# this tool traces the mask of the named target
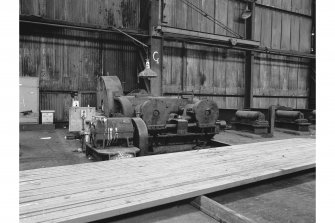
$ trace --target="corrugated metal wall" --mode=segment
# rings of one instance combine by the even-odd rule
[[[40,109],[50,109],[55,110],[55,122],[68,121],[68,109],[71,104],[71,91],[79,92],[79,98],[82,106],[96,106],[95,90],[97,77],[101,75],[117,75],[120,79],[126,92],[137,88],[137,74],[138,56],[137,47],[122,35],[81,31],[68,29],[24,24],[26,25],[20,27],[20,76],[31,76],[40,78]],[[75,0],[70,1],[36,0],[32,1],[24,0],[21,4],[21,14],[38,15],[52,19],[60,19],[65,21],[105,25],[109,24],[131,28],[138,28],[139,18],[139,0],[121,0],[97,1],[89,0],[85,1]]]
[[[163,93],[179,93],[185,83],[185,89],[203,93],[217,101],[220,108],[235,108],[240,109],[244,107],[245,63],[245,53],[241,51],[187,44],[183,52],[181,43],[164,41],[163,70]],[[253,107],[266,108],[271,105],[281,105],[296,108],[308,108],[310,60],[305,59],[256,53],[255,58],[253,90],[254,100]],[[262,46],[276,49],[300,51],[306,53],[310,53],[312,24],[311,11],[311,0],[262,0],[255,8],[254,40],[260,41]],[[176,0],[165,0],[164,19],[168,26],[185,29],[231,36],[232,35],[181,2]],[[239,18],[246,6],[243,1],[235,0],[192,0],[191,2],[242,36],[245,36],[245,26],[243,20]],[[182,62],[186,60],[186,70],[183,66]],[[285,11],[292,11],[301,14],[293,14]],[[280,9],[264,7],[262,4]],[[293,96],[297,98],[287,98]],[[182,73],[183,69],[187,71]]]

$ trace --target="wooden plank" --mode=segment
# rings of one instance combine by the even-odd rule
[[[175,10],[176,16],[175,14],[176,20],[176,25],[175,27],[179,28],[186,29],[187,25],[186,23],[187,21],[187,13],[185,13],[189,7],[181,1],[175,1]]]
[[[173,5],[174,7],[175,0],[164,0],[165,6],[163,13],[164,20],[163,21],[167,22],[167,25],[172,26],[174,25],[172,21],[173,17],[173,9],[174,11]]]
[[[270,6],[277,8],[281,8],[282,6],[282,0],[272,0],[270,2]],[[286,0],[283,0],[284,1]]]
[[[282,14],[281,19],[282,19],[281,24],[282,22],[281,31],[281,43],[280,48],[284,50],[290,50],[291,48],[290,42],[291,32],[291,15],[284,13],[286,14]]]
[[[299,31],[300,33],[299,38],[300,36],[299,43],[299,51],[302,52],[306,53],[310,53],[311,47],[311,40],[312,24],[312,20],[308,18],[304,18],[302,17],[300,18],[299,27]]]
[[[233,14],[234,14],[233,17],[233,30],[234,32],[239,34],[240,32],[240,28],[241,24],[240,20],[244,21],[241,19],[240,18],[240,1],[233,1],[233,11],[234,9]]]
[[[201,23],[200,25],[201,18],[202,16],[196,11],[192,9],[192,30],[196,31],[200,31],[201,29]],[[191,2],[193,3],[193,4],[200,8],[201,8],[202,2],[202,0],[196,0]]]
[[[199,77],[200,70],[199,72],[200,62],[200,50],[199,46],[193,45],[188,44],[187,53],[186,52],[187,58],[187,67],[186,90],[189,91],[193,91],[194,89],[195,93],[199,88],[200,84]]]
[[[169,46],[165,46],[163,50],[164,56],[163,65],[163,69],[162,82],[163,92],[167,92],[167,86],[171,85],[171,47]]]
[[[302,11],[301,6],[302,1],[305,1],[303,0],[292,0],[291,3],[292,5],[291,10],[294,12],[300,13]]]
[[[55,179],[55,177],[63,178],[66,176],[72,177],[77,176],[81,179],[87,176],[92,173],[92,176],[98,172],[109,174],[106,172],[101,172],[102,169],[106,167],[107,163],[105,162],[97,162],[93,163],[77,164],[75,169],[72,165],[37,169],[29,170],[20,172],[20,182],[35,180],[50,179]],[[200,150],[195,153],[173,153],[155,156],[149,156],[141,157],[141,164],[135,162],[127,160],[110,163],[110,165],[117,166],[121,166],[127,163],[130,165],[141,166],[143,163],[145,166],[149,165],[154,166],[162,164],[163,166],[169,162],[169,157],[180,161],[187,157],[188,157],[187,161],[191,164],[194,164],[197,160],[193,157],[198,157],[201,163],[203,163],[202,156],[208,156],[208,151],[204,150]],[[249,146],[244,145],[234,146],[235,150],[231,150],[227,156],[227,158],[229,154],[229,158],[235,157],[237,160],[243,153],[247,153],[251,155],[257,155],[259,152],[259,150],[266,150],[270,146],[274,145],[272,152],[277,152],[282,149],[277,146],[282,146],[287,144],[290,142],[294,144],[294,145],[299,141],[303,147],[314,143],[313,140],[302,140],[292,139],[290,140],[282,140],[270,141],[266,143],[249,144]],[[79,173],[86,173],[85,176],[79,176],[78,172]],[[221,152],[221,150],[216,151],[214,148],[213,153]],[[33,176],[37,178],[34,179],[30,178]],[[55,180],[53,180],[53,184],[56,184]],[[37,186],[32,185],[35,189]],[[184,165],[186,163],[179,163]],[[226,146],[225,149],[229,149]],[[175,168],[173,165],[171,168]],[[86,171],[90,169],[90,172]],[[165,161],[166,163],[162,162]]]
[[[214,33],[214,22],[208,19],[207,17],[200,15],[199,19],[200,27],[200,31],[203,32],[210,33]],[[200,6],[201,9],[207,14],[212,17],[214,17],[214,12],[215,8],[214,7],[214,0],[202,0]]]
[[[235,50],[233,50],[229,49],[228,52],[227,58],[226,75],[226,92],[228,95],[233,94],[237,94],[238,74],[238,70],[236,69],[237,63],[237,54]],[[237,108],[237,98],[235,97],[227,97],[226,102],[226,107],[229,108]]]
[[[190,30],[194,30],[193,27],[193,20],[192,22],[193,18],[193,9],[191,7],[187,7],[186,11],[183,12],[186,13],[186,29]]]
[[[86,178],[86,176],[89,180],[91,176],[87,176],[92,174],[92,176],[98,172],[102,174],[109,174],[108,172],[100,172],[107,164],[98,162],[100,163],[92,163],[80,164],[76,165],[77,169],[72,166],[66,166],[47,168],[38,169],[20,172],[20,182],[24,179],[31,181],[31,176],[35,176],[38,183],[43,179],[56,179],[55,177],[63,178],[67,176],[71,178],[76,177],[79,179]],[[204,164],[203,156],[208,156],[208,151],[204,150],[201,150],[196,153],[189,153],[167,154],[163,156],[141,157],[141,161],[143,164],[153,166],[163,164],[161,165],[165,165],[165,162],[169,163],[168,157],[173,158],[180,161],[187,157],[190,159],[185,159],[189,162],[188,166],[189,165],[199,162]],[[237,146],[233,147],[237,150],[231,150],[227,156],[227,157],[231,158],[235,157],[236,160],[241,160],[240,154],[241,155],[246,152],[251,155],[256,155],[259,153],[257,150],[253,151],[249,151],[249,147],[257,148],[260,150],[266,149],[270,146],[281,146],[285,145],[289,142],[294,143],[292,144],[297,145],[296,139],[289,140],[272,141],[264,144],[250,144],[248,147],[244,145]],[[313,144],[313,140],[302,140],[298,140],[302,146]],[[124,165],[125,161],[114,163],[109,164],[116,167]],[[32,188],[37,188],[39,184],[34,184],[37,182],[31,182]],[[271,151],[275,153],[282,150],[276,147]],[[128,161],[136,166],[141,164],[132,161]],[[49,182],[54,185],[60,180],[54,181]],[[222,151],[218,150],[217,152],[213,151],[212,155]],[[87,173],[83,176],[79,176],[80,173]],[[27,188],[26,187],[21,189],[23,191]],[[178,164],[188,165],[184,163],[180,163]],[[212,156],[212,158],[220,158],[215,156],[216,157]],[[199,157],[198,161],[194,158]],[[171,168],[175,168],[173,165]],[[150,171],[147,168],[146,171]],[[85,170],[91,170],[88,172]]]
[[[283,0],[282,3],[282,7],[281,5],[282,9],[289,11],[291,11],[292,5],[292,4],[291,0]]]
[[[272,29],[271,34],[272,35],[271,40],[271,47],[274,49],[281,49],[281,35],[282,23],[281,19],[282,17],[280,12],[272,11],[272,26],[271,24]]]
[[[226,60],[227,54],[227,50],[222,48],[217,48],[216,50],[216,54],[214,62],[214,78],[213,82],[214,86],[213,85],[214,91],[214,93],[222,94],[226,94],[226,68],[227,64]]]
[[[227,22],[228,6],[228,0],[216,0],[215,11],[215,19],[227,26]],[[228,34],[227,33],[227,31],[221,27],[216,24],[215,27],[215,34],[224,35]]]
[[[278,94],[281,95],[286,96],[290,95],[288,93],[288,71],[287,57],[283,56],[280,56],[279,59],[280,59],[279,70],[279,89]],[[279,102],[278,100],[279,105],[284,106],[288,106],[288,99],[286,98],[279,98]]]
[[[198,209],[211,217],[219,222],[225,222],[246,223],[254,223],[256,222],[251,219],[250,219],[223,205],[205,196],[200,196],[191,201],[191,205],[192,205]]]
[[[271,47],[271,36],[272,38],[271,31],[272,30],[271,25],[272,21],[271,12],[269,9],[264,9],[260,12],[262,12],[261,21],[262,19],[261,26],[261,37],[260,42],[261,40],[261,45],[267,47]]]
[[[260,89],[260,80],[261,82],[260,75],[260,54],[258,53],[255,54],[253,69],[253,95],[259,95]],[[253,107],[258,108],[259,106],[259,100],[257,98],[253,98]]]
[[[227,21],[227,25],[229,29],[230,27],[230,30],[234,30],[234,10],[235,2],[232,0],[228,0],[228,6]],[[227,31],[227,36],[234,36],[231,32]]]
[[[257,6],[255,6],[254,11],[254,16],[255,20],[254,25],[254,29],[253,40],[258,41],[260,41],[261,37],[261,30],[262,26],[261,28],[262,22],[261,24],[262,19],[261,21],[262,17],[261,19],[262,13],[262,8],[261,8]]]
[[[280,90],[280,62],[281,62],[279,58],[280,58],[280,56],[274,55],[272,55],[271,64],[271,69],[270,84],[269,95],[277,95]],[[278,98],[270,98],[270,105],[278,105]]]
[[[308,15],[310,15],[311,17],[312,13],[312,0],[303,0],[302,3],[303,14]]]
[[[271,48],[276,49],[280,49],[281,47],[281,30],[282,26],[281,21],[281,13],[276,11],[272,11],[271,38]],[[269,95],[274,95],[278,94],[280,82],[280,67],[279,69],[280,62],[279,60],[280,56],[275,55],[271,55],[271,71],[270,84]],[[270,98],[269,101],[270,105],[278,105],[278,98]],[[275,4],[273,6],[277,7],[279,6]]]
[[[246,59],[245,52],[241,51],[236,51],[236,62],[237,80],[237,94],[239,95],[243,95],[245,92],[245,61]],[[244,100],[244,99],[242,100],[238,100],[238,108],[241,109],[243,108]]]
[[[268,6],[272,5],[271,4],[271,0],[262,0],[261,3],[262,4]]]
[[[214,55],[213,48],[209,48],[204,46],[201,46],[202,51],[201,56],[200,71],[199,76],[200,74],[200,87],[201,93],[213,93],[213,80],[214,70],[213,72],[214,67],[214,63],[213,58],[214,58],[213,53]]]
[[[199,93],[207,93],[206,91],[207,89],[205,85],[205,84],[208,80],[209,73],[208,75],[207,70],[207,58],[209,54],[209,53],[206,47],[204,46],[199,46],[200,53],[199,56],[200,59],[199,64],[199,71],[198,75],[199,87]]]
[[[310,65],[310,60],[306,59],[300,59],[300,63],[298,73],[298,79],[297,84],[298,82],[297,90],[297,94],[300,96],[308,96],[309,94],[309,89]],[[297,99],[297,108],[303,109],[307,109],[308,107],[308,99],[306,98],[299,98],[301,99]]]
[[[315,140],[309,139],[290,139],[218,148],[161,155],[125,160],[91,163],[24,171],[20,171],[20,222],[61,222],[68,221],[75,222],[92,221],[131,212],[142,209],[193,197],[258,181],[309,168],[315,167]],[[115,171],[104,171],[110,169],[111,168]]]
[[[260,54],[260,73],[259,92],[257,93],[265,95],[269,95],[270,91],[271,81],[271,56],[270,56],[267,54]],[[260,98],[260,102],[259,106],[262,108],[266,108],[270,106],[270,103],[269,98],[262,98],[261,100]]]
[[[293,96],[297,95],[298,83],[298,78],[299,62],[299,58],[290,58],[290,62],[288,74],[288,87],[289,91],[288,91],[291,96]],[[295,98],[290,98],[289,101],[289,107],[296,108],[297,99]]]
[[[48,198],[63,196],[81,192],[86,193],[87,197],[85,198],[76,197],[82,199],[88,199],[90,194],[95,194],[99,190],[104,188],[106,184],[110,185],[109,179],[107,177],[111,174],[101,169],[106,165],[88,165],[90,166],[84,165],[85,169],[57,168],[49,171],[44,169],[41,172],[35,171],[35,176],[29,172],[29,179],[19,181],[25,187],[21,190],[20,198],[22,203],[28,201],[35,201]],[[199,169],[202,169],[211,164],[218,165],[222,158],[217,156],[206,159],[206,153],[201,153],[197,155],[191,153],[189,158],[185,159],[185,156],[176,156],[176,166],[169,166],[166,159],[161,157],[155,160],[156,164],[151,163],[154,161],[145,158],[142,163],[148,166],[146,169],[138,171],[136,170],[133,174],[135,178],[119,179],[119,181],[114,183],[119,187],[121,194],[121,190],[126,190],[126,188],[121,188],[122,185],[125,186],[132,184],[139,184],[143,185],[148,179],[142,179],[143,174],[156,178],[173,178],[174,176],[173,171],[178,169],[179,174],[191,174],[189,167],[193,165],[199,165]],[[232,159],[231,163],[227,163],[227,167],[237,169],[230,165],[234,165],[233,162],[243,162],[247,163],[256,161],[251,157],[242,160],[241,157],[246,152],[243,148],[239,148],[239,151],[227,154],[227,158]],[[169,172],[161,173],[156,171],[155,167],[160,168],[165,165],[168,166],[163,168]],[[92,180],[92,177],[96,177],[96,173],[100,175],[95,181],[84,185],[88,181]],[[118,169],[124,165],[123,163],[117,163],[112,166]],[[279,149],[273,148],[271,159],[272,160],[272,155],[282,151]],[[248,152],[248,155],[253,156],[257,156],[259,152]],[[119,174],[127,174],[127,170],[120,170]],[[288,155],[292,156],[298,151],[291,151]],[[38,173],[46,178],[42,179],[36,175]],[[276,146],[284,146],[287,144],[277,143]],[[137,166],[138,169],[142,165],[132,163]],[[65,186],[71,183],[71,189]],[[66,170],[69,170],[73,171],[69,174]],[[306,146],[308,144],[303,143],[302,146]],[[269,155],[267,161],[271,160]],[[142,176],[137,176],[136,174],[140,174]],[[261,149],[265,146],[260,146]],[[202,170],[207,172],[207,169]],[[27,173],[26,176],[22,178],[27,178]],[[149,167],[154,169],[148,169]]]
[[[100,172],[101,175],[107,175],[112,173],[106,172],[101,172],[102,169],[106,167],[106,165],[112,165],[117,168],[121,168],[125,163],[137,168],[143,164],[149,168],[143,169],[148,173],[152,173],[161,174],[150,168],[157,165],[162,167],[168,163],[170,158],[175,158],[177,166],[168,166],[166,169],[180,168],[180,166],[186,166],[194,164],[194,163],[199,164],[207,165],[207,162],[214,161],[211,159],[220,160],[219,154],[226,151],[214,149],[214,150],[210,152],[205,150],[201,150],[196,153],[188,152],[189,153],[168,154],[150,157],[141,157],[141,164],[134,161],[126,161],[110,163],[100,163],[79,164],[75,166],[66,166],[47,168],[38,169],[20,172],[20,183],[22,178],[31,181],[31,176],[35,176],[37,181],[29,182],[29,184],[25,184],[21,191],[25,191],[30,186],[32,189],[45,186],[45,179],[50,179],[49,186],[54,186],[61,181],[55,178],[62,179],[67,176],[71,181],[76,178],[80,180],[85,178],[89,179],[97,173]],[[290,140],[281,140],[262,143],[236,146],[228,153],[226,158],[232,159],[232,163],[238,161],[247,160],[240,156],[246,153],[253,156],[259,154],[259,150],[263,151],[268,150],[271,146],[271,154],[275,154],[282,151],[283,149],[277,147],[287,145],[288,143],[292,143],[292,148],[299,145],[305,147],[308,145],[313,145],[314,141],[313,140],[295,139]],[[293,149],[287,151],[294,152],[300,152]],[[127,172],[127,168],[120,172]],[[208,159],[203,160],[206,155]],[[185,160],[185,156],[190,158]],[[229,149],[231,148],[225,147],[225,149]],[[258,151],[254,149],[258,147]],[[80,174],[84,174],[84,176],[80,176]],[[101,179],[107,181],[109,179]],[[210,158],[207,156],[211,154]],[[250,160],[253,160],[252,156]]]
[[[182,44],[177,42],[174,42],[171,49],[171,84],[177,92],[181,90],[181,83],[182,65]]]

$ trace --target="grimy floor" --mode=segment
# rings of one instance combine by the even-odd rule
[[[48,167],[68,165],[91,162],[93,161],[87,159],[83,153],[76,152],[81,146],[79,140],[66,140],[65,137],[68,133],[68,129],[56,129],[52,131],[24,131],[20,132],[20,171],[24,170]],[[254,134],[234,131],[230,130],[224,131],[214,137],[215,140],[231,145],[235,145],[249,143],[273,140],[295,138],[299,137],[306,138],[315,138],[315,130],[312,129],[310,134],[297,135],[289,134],[278,131],[276,131],[273,138],[265,138]]]
[[[204,222],[202,218],[209,218],[205,215],[204,215],[200,212],[196,211],[192,208],[186,204],[181,203],[179,206],[185,208],[178,209],[178,203],[177,206],[172,206],[173,211],[170,214],[170,218],[169,215],[169,210],[171,210],[171,206],[164,209],[164,208],[160,210],[156,208],[156,210],[152,210],[151,216],[150,218],[150,213],[147,212],[151,210],[147,210],[144,214],[144,219],[145,219],[145,215],[151,219],[142,220],[144,221],[142,222],[154,222],[157,217],[161,220],[164,220],[164,216],[168,218],[165,218],[166,222],[173,222],[173,219],[177,219],[182,220],[183,218],[183,222],[188,222],[186,221],[189,217],[190,222],[198,222],[194,219],[192,219],[192,216],[199,220],[199,222]],[[311,221],[306,221],[308,222],[313,222],[313,218],[315,218],[315,215],[313,210],[313,206],[315,197],[313,192],[315,188],[315,181],[313,178],[313,172],[312,172],[310,177],[306,179],[303,176],[300,180],[293,182],[290,187],[297,188],[299,188],[304,184],[306,183],[308,187],[309,191],[307,190],[305,194],[309,194],[308,198],[311,200],[305,202],[307,202],[311,204],[310,206],[309,204],[311,210],[304,208],[302,209],[310,214],[309,215],[303,212],[301,216],[308,216]],[[250,215],[255,219],[260,222],[267,222],[268,220],[273,222],[274,219],[280,219],[280,216],[289,217],[288,219],[294,219],[294,216],[298,214],[299,216],[299,212],[294,211],[295,215],[291,216],[287,214],[283,214],[281,209],[276,209],[270,210],[270,213],[265,210],[263,211],[269,214],[264,214],[264,213],[257,218],[257,212],[255,216],[255,214],[253,208],[256,205],[250,205],[251,208],[240,208],[246,212],[245,214],[250,216]],[[264,193],[264,194],[257,192],[257,186],[254,191],[254,193],[253,191],[254,196],[249,196],[249,198],[251,197],[256,197],[254,201],[253,202],[257,201],[257,197],[261,198],[263,194],[265,197],[261,199],[266,199],[271,193],[269,192],[274,191],[278,191],[277,195],[282,195],[279,197],[285,197],[285,193],[291,193],[289,197],[294,197],[294,192],[295,190],[291,191],[286,189],[285,185],[281,185],[270,191]],[[231,205],[234,207],[234,202],[237,209],[240,205],[245,203],[243,202],[239,204],[238,200],[234,200]],[[305,193],[298,193],[297,193],[296,198],[300,199],[300,201],[304,198],[306,198],[304,196],[300,197],[298,196]],[[243,192],[241,192],[241,196],[240,198],[243,200],[244,199],[248,202],[248,198],[242,198],[243,196]],[[227,199],[223,198],[223,200],[219,200],[221,204],[228,200]],[[113,220],[123,221],[122,216]],[[266,209],[269,205],[262,207],[262,205],[258,205],[259,208],[264,208]],[[272,204],[275,203],[279,199],[273,199]],[[162,215],[157,216],[157,213],[163,211]],[[125,217],[130,221],[132,218],[132,216]],[[283,202],[284,200],[279,203],[284,205],[285,207],[285,202]],[[173,217],[173,215],[178,214],[176,213],[181,213],[177,216]],[[143,211],[139,214],[143,217]],[[281,191],[280,187],[284,187],[283,191],[282,189]],[[211,220],[209,220],[205,222],[210,222],[213,220],[209,219]],[[300,189],[296,189],[296,192],[300,191],[298,190]],[[276,194],[272,194],[272,196],[276,196]],[[24,151],[21,151],[23,154],[24,156]],[[246,201],[245,205],[249,203]],[[65,151],[68,152],[72,152],[71,150],[69,151]],[[288,209],[289,208],[284,208],[284,210]],[[268,204],[271,204],[269,200]],[[80,154],[76,154],[75,156],[79,155]],[[280,204],[279,206],[275,205],[280,208]],[[221,197],[219,196],[215,195],[217,196],[215,197]],[[302,202],[297,202],[300,204]],[[278,212],[279,214],[280,212],[279,217],[278,216]],[[301,182],[301,184],[299,183],[296,182]],[[48,139],[44,139],[42,140],[46,140]],[[235,193],[239,193],[239,192],[235,192]],[[272,210],[277,210],[277,213],[276,211]],[[43,138],[45,137],[40,137]],[[300,177],[302,176],[297,176]],[[175,209],[177,208],[178,210]],[[276,214],[271,214],[274,213]],[[305,218],[300,218],[303,219]]]

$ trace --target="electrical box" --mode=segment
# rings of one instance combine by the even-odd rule
[[[41,119],[42,124],[53,124],[54,120],[54,115],[55,111],[53,110],[41,110]]]
[[[96,108],[94,107],[71,107],[69,110],[69,132],[79,132],[83,130],[84,128],[84,131],[88,130],[88,125],[92,120],[92,116],[95,116],[96,114]]]
[[[39,78],[37,77],[20,77],[19,80],[19,113],[20,111],[19,122],[22,123],[27,123],[38,124],[39,120]]]

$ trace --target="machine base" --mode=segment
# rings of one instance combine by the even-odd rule
[[[236,122],[232,122],[233,128],[233,129],[238,130],[243,130],[254,133],[255,134],[267,134],[268,132],[268,126],[260,126],[249,124],[242,123]]]
[[[135,147],[114,147],[103,149],[98,149],[94,147],[89,143],[85,143],[85,148],[86,156],[92,156],[95,160],[100,161],[109,160],[120,159],[136,157],[136,154],[140,151],[139,148]]]
[[[309,130],[310,123],[297,123],[281,122],[275,122],[275,127],[289,129],[297,131],[306,132],[310,131]]]

